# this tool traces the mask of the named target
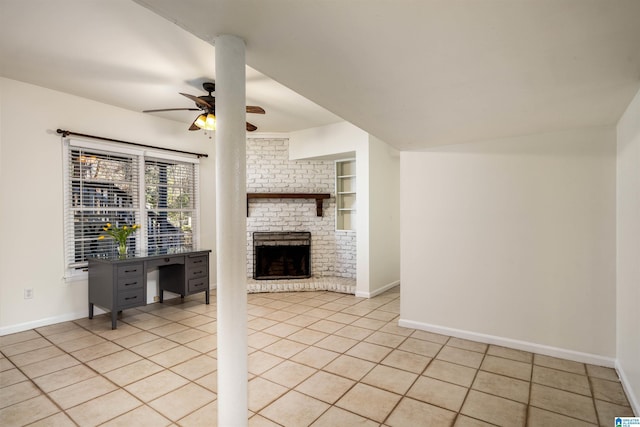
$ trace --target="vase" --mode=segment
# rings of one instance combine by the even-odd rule
[[[122,259],[126,258],[128,249],[126,243],[127,242],[119,242],[118,249],[118,255],[120,259]]]

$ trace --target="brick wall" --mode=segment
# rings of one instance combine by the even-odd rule
[[[356,233],[351,231],[340,231],[335,231],[336,235],[336,248],[335,275],[339,277],[345,277],[356,278]]]
[[[293,200],[279,199],[258,199],[249,202],[249,215],[247,219],[247,264],[248,278],[253,276],[253,251],[252,232],[257,231],[308,231],[312,232],[311,263],[311,272],[314,277],[332,276],[356,278],[355,264],[356,260],[355,232],[335,232],[335,166],[333,161],[305,160],[289,161],[288,156],[288,139],[249,139],[247,141],[247,192],[280,192],[329,193],[333,196],[323,202],[323,217],[316,216],[316,205],[314,200],[298,199]]]

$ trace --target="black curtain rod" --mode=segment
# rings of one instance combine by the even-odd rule
[[[191,152],[168,148],[154,146],[109,138],[91,135],[79,133],[61,129],[57,129],[57,133],[62,135],[64,137],[71,135],[102,140],[107,141],[121,143],[135,146],[162,150],[185,154],[194,155],[199,158],[204,157],[208,157],[208,154]]]

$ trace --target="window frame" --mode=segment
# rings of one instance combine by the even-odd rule
[[[134,234],[135,246],[138,250],[146,252],[148,248],[148,235],[147,228],[148,214],[152,209],[147,209],[146,196],[145,168],[147,160],[160,162],[193,164],[193,194],[194,200],[192,212],[192,246],[194,250],[199,249],[200,235],[200,214],[199,158],[193,154],[178,155],[157,150],[131,148],[122,144],[73,138],[63,138],[62,151],[63,175],[63,222],[63,259],[65,275],[65,279],[78,279],[87,277],[87,263],[72,260],[72,255],[75,249],[75,230],[73,218],[74,212],[72,205],[71,151],[75,149],[94,150],[105,153],[111,153],[115,156],[131,156],[137,164],[137,187],[138,205],[134,210],[136,223],[141,225],[139,232]]]

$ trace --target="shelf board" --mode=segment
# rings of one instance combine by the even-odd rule
[[[249,199],[275,199],[279,198],[284,199],[315,199],[317,212],[317,216],[323,216],[323,200],[331,198],[329,193],[277,193],[247,193],[247,217],[249,212]]]
[[[354,191],[349,191],[345,192],[339,192],[336,194],[343,195],[347,195],[356,194],[356,192]]]
[[[340,175],[336,177],[339,179],[343,179],[354,178],[357,176],[355,175]]]

